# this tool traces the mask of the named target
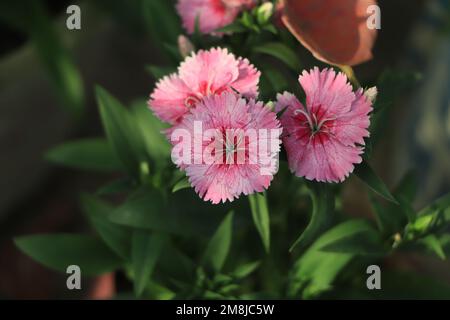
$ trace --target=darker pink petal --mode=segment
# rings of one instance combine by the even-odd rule
[[[354,165],[362,161],[361,155],[363,152],[364,138],[369,136],[368,128],[370,124],[369,115],[372,109],[371,102],[366,98],[362,89],[354,93],[345,75],[341,73],[337,74],[332,69],[326,69],[321,72],[316,68],[309,72],[305,72],[300,76],[299,81],[306,94],[306,106],[302,105],[294,95],[287,93],[278,96],[276,111],[286,110],[280,118],[284,129],[283,140],[287,153],[290,168],[298,177],[325,182],[337,182],[342,181],[354,170]]]

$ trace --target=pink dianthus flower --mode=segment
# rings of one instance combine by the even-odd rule
[[[215,204],[221,202],[232,201],[242,194],[247,195],[257,192],[261,192],[268,188],[278,168],[278,156],[281,142],[280,137],[281,133],[280,124],[274,112],[264,106],[262,102],[248,101],[228,92],[217,95],[205,97],[192,111],[185,116],[179,124],[173,127],[171,141],[174,146],[172,153],[172,159],[181,169],[185,170],[191,184],[200,197]],[[187,154],[184,148],[181,153],[177,146],[181,143],[187,143],[193,151]],[[197,129],[201,123],[201,132]],[[195,143],[199,143],[199,147],[195,147]]]
[[[151,95],[149,102],[149,106],[158,118],[165,122],[172,124],[176,124],[191,109],[195,108],[196,104],[204,97],[225,92],[233,92],[241,95],[246,98],[256,98],[258,95],[258,85],[260,76],[260,72],[246,59],[236,57],[226,49],[218,48],[214,48],[207,51],[200,50],[188,57],[180,66],[177,73],[172,74],[163,78],[158,82],[155,90]]]
[[[250,7],[254,4],[254,0],[179,0],[177,6],[177,10],[182,19],[183,26],[191,35],[194,31],[197,18],[200,32],[205,34],[210,33],[217,35],[214,31],[232,23],[236,18],[243,8]]]
[[[279,94],[276,107],[277,111],[285,110],[281,117],[281,122],[284,129],[283,142],[287,153],[290,169],[297,176],[312,180],[324,182],[341,182],[354,170],[354,165],[361,162],[364,144],[364,138],[369,136],[368,128],[370,124],[369,115],[372,109],[372,104],[366,97],[362,89],[353,92],[346,76],[342,73],[337,74],[331,69],[325,69],[321,71],[317,67],[309,72],[304,71],[298,79],[306,94],[306,107],[294,95],[289,93]]]

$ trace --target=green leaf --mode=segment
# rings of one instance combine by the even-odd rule
[[[310,222],[307,227],[297,240],[294,243],[289,250],[291,253],[299,244],[302,249],[310,244],[324,231],[331,225],[334,215],[334,205],[335,201],[333,193],[329,186],[323,183],[309,183],[309,190],[312,201],[313,210]]]
[[[136,296],[141,296],[149,281],[166,239],[166,235],[159,233],[150,234],[147,232],[141,230],[137,230],[133,232],[132,243],[132,267],[134,279],[134,287]]]
[[[235,33],[242,33],[247,31],[248,29],[238,20],[236,21],[223,27],[216,29],[215,32],[220,33],[232,34]]]
[[[319,250],[327,252],[344,253],[363,255],[382,255],[386,253],[383,247],[382,239],[379,233],[365,220],[353,220],[342,223],[340,228],[336,227],[334,235],[334,241],[322,246],[318,247]]]
[[[171,149],[170,144],[163,133],[168,127],[155,117],[148,107],[146,101],[138,101],[132,105],[132,114],[134,118],[134,122],[139,128],[139,132],[142,138],[145,149],[150,158],[160,167],[169,163]]]
[[[115,223],[136,228],[145,228],[153,230],[169,232],[178,231],[178,227],[174,221],[167,214],[167,207],[161,193],[157,189],[145,187],[136,191],[121,205],[112,212],[110,216],[110,220]]]
[[[343,235],[348,234],[355,228],[362,230],[364,226],[357,226],[362,223],[359,221],[351,220],[338,225],[329,230],[319,237],[313,244],[295,263],[289,275],[289,283],[288,294],[292,297],[297,297],[300,293],[303,298],[312,298],[327,290],[331,289],[334,281],[355,256],[353,253],[337,252],[325,252],[320,249],[337,242]]]
[[[44,157],[49,161],[64,166],[76,169],[98,171],[103,172],[120,171],[122,167],[120,162],[111,148],[106,139],[98,138],[96,139],[87,139],[69,142],[51,149]]]
[[[152,0],[150,1],[142,1],[142,10],[147,27],[148,30],[153,39],[159,43],[160,47],[163,43],[167,42],[175,44],[179,35],[182,34],[181,25],[179,18],[175,11],[175,8],[171,1],[163,0]]]
[[[38,262],[49,268],[65,273],[68,266],[73,265],[80,266],[82,274],[92,276],[99,275],[116,270],[123,265],[124,261],[121,259],[99,240],[91,236],[75,234],[54,234],[50,235],[35,235],[19,237],[15,239],[15,244],[26,254]]]
[[[125,228],[112,223],[109,219],[110,213],[114,210],[112,206],[100,200],[93,196],[87,195],[83,195],[81,199],[82,207],[90,222],[107,246],[121,257],[127,260],[130,256],[130,243],[131,235],[129,231]]]
[[[384,183],[376,174],[368,163],[365,159],[364,161],[355,168],[354,173],[357,177],[361,179],[370,189],[387,200],[392,202],[398,204],[397,200],[393,196],[388,189]]]
[[[301,68],[301,64],[299,59],[296,53],[290,48],[282,43],[276,42],[267,43],[253,48],[254,53],[260,53],[269,55],[274,57],[280,60],[295,72],[300,72]]]
[[[397,204],[390,202],[383,206],[377,200],[371,193],[369,193],[370,199],[375,213],[378,226],[385,236],[390,236],[401,231],[407,223],[409,217],[410,222],[415,219],[415,215],[412,210],[411,205],[414,199],[417,187],[416,186],[414,171],[410,171],[404,176],[394,190],[393,194],[394,198],[399,199],[400,204]]]
[[[419,241],[424,244],[428,249],[436,254],[440,259],[445,260],[446,260],[446,255],[439,240],[435,235],[431,234],[420,240],[422,241]]]
[[[235,269],[235,270],[232,275],[234,277],[238,279],[242,279],[246,277],[255,271],[261,264],[261,262],[259,261],[256,261],[242,265]]]
[[[264,192],[264,194],[256,193],[257,194],[252,194],[248,196],[250,204],[252,216],[254,223],[263,243],[264,249],[265,247],[266,252],[270,252],[270,222],[269,211],[266,196]]]
[[[184,177],[176,183],[173,187],[172,189],[172,193],[174,193],[184,189],[192,187],[191,186],[189,180],[187,177]]]
[[[418,239],[428,235],[431,232],[438,229],[450,225],[450,194],[447,194],[434,202],[430,205],[426,207],[419,211],[415,220],[407,224],[405,228],[405,239],[411,240]]]
[[[139,177],[139,168],[142,157],[142,142],[138,133],[135,125],[132,121],[130,114],[121,103],[101,87],[97,87],[96,90],[102,123],[111,146],[120,160],[127,169],[130,174],[136,177]]]
[[[217,273],[221,271],[227,257],[231,245],[232,237],[233,212],[229,212],[226,216],[221,224],[211,239],[207,247],[202,259],[202,264],[207,270],[211,270]]]

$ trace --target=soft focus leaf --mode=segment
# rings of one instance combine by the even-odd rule
[[[47,72],[58,97],[61,101],[62,107],[66,108],[69,113],[76,118],[80,118],[83,114],[84,110],[84,84],[80,73],[68,51],[64,46],[58,34],[52,24],[51,17],[47,14],[44,4],[39,1],[3,1],[0,5],[0,19],[4,20],[22,32],[29,35],[30,40],[34,46],[39,57]]]
[[[68,266],[73,265],[80,266],[82,274],[91,276],[104,274],[115,270],[123,265],[123,261],[98,239],[87,235],[71,234],[53,234],[51,235],[35,235],[19,237],[15,239],[16,245],[26,254],[38,262],[49,268],[65,273]]]
[[[148,107],[145,102],[141,101],[142,102],[136,102],[132,107],[132,114],[134,117],[134,123],[139,127],[143,142],[145,146],[145,149],[152,160],[160,167],[170,162],[170,152],[171,148],[169,143],[163,132],[168,127],[155,117]]]
[[[181,26],[178,16],[175,11],[175,7],[172,1],[162,0],[144,0],[142,3],[142,12],[149,31],[152,37],[160,46],[164,43],[168,42],[169,43],[175,44],[179,35],[182,33]]]
[[[97,98],[100,110],[100,113],[104,129],[108,138],[108,140],[118,157],[131,175],[138,177],[139,173],[140,162],[142,157],[142,143],[139,139],[136,126],[132,122],[130,114],[121,103],[101,87],[97,87]]]
[[[185,177],[180,180],[173,186],[172,191],[174,193],[181,190],[192,187],[191,186],[190,183],[187,177]]]
[[[232,275],[234,277],[238,279],[242,279],[248,276],[256,270],[261,264],[261,262],[260,261],[257,261],[253,262],[242,265],[235,269],[235,270]]]
[[[297,247],[304,248],[310,244],[324,231],[330,226],[334,217],[334,206],[335,200],[333,194],[328,185],[321,183],[310,183],[310,193],[312,200],[312,207],[313,209],[311,219],[307,227],[304,231],[291,247],[290,252]]]
[[[47,152],[46,156],[45,156],[48,161],[64,166],[77,169],[106,172],[115,171],[120,171],[122,168],[121,164],[116,155],[106,140],[101,138],[96,139],[87,139],[69,142],[56,147]]]
[[[253,220],[257,230],[262,240],[264,248],[265,248],[266,252],[270,252],[270,222],[269,211],[266,197],[265,193],[263,194],[257,193],[248,196]]]
[[[368,163],[365,159],[361,164],[357,165],[353,173],[359,178],[373,191],[387,200],[397,204],[397,201],[392,195],[384,183],[376,174]]]
[[[267,43],[253,48],[253,51],[257,53],[261,53],[269,55],[275,57],[281,61],[294,71],[299,73],[301,70],[301,64],[299,59],[296,53],[291,49],[283,43],[276,42]]]
[[[146,231],[137,230],[133,232],[132,243],[132,248],[131,252],[134,281],[134,287],[136,296],[141,296],[150,279],[150,277],[154,269],[166,239],[166,235],[159,233],[155,233],[151,234]]]
[[[363,255],[381,255],[385,253],[380,235],[366,220],[353,220],[348,222],[343,223],[341,228],[336,231],[334,241],[322,247],[319,247],[319,250],[327,252],[335,252]]]
[[[176,222],[170,219],[171,217],[167,215],[167,207],[161,194],[158,190],[151,188],[141,188],[135,192],[121,205],[112,212],[110,216],[110,220],[115,223],[136,228],[147,228],[153,230],[169,232],[179,232],[180,228]]]
[[[295,297],[300,294],[304,298],[312,298],[323,292],[332,288],[333,283],[336,278],[350,262],[355,255],[351,253],[337,252],[324,252],[319,249],[332,244],[341,239],[343,235],[350,234],[354,228],[362,230],[366,226],[362,226],[360,221],[350,220],[334,227],[323,234],[314,243],[296,262],[290,273],[289,280],[289,296]]]
[[[129,231],[123,227],[112,223],[109,219],[109,214],[114,211],[112,206],[100,200],[93,196],[83,195],[81,201],[83,210],[94,228],[108,247],[115,252],[121,257],[125,259],[128,259],[130,255],[130,241],[131,235]]]
[[[231,245],[232,237],[233,212],[229,212],[226,216],[221,224],[218,228],[213,236],[210,240],[202,259],[202,264],[207,270],[211,270],[217,273],[221,271],[227,257]]]
[[[435,235],[431,234],[422,239],[421,240],[421,241],[428,249],[436,254],[440,259],[444,260],[446,259],[446,255],[441,244],[439,240]]]

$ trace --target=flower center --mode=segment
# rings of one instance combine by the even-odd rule
[[[327,132],[326,130],[328,122],[335,120],[335,118],[333,117],[326,118],[318,115],[320,110],[321,110],[320,106],[317,108],[313,109],[318,111],[316,112],[312,112],[302,109],[298,109],[294,111],[295,116],[296,115],[302,115],[304,119],[302,119],[303,124],[309,127],[311,131],[311,136],[313,136],[318,133],[321,132]]]

